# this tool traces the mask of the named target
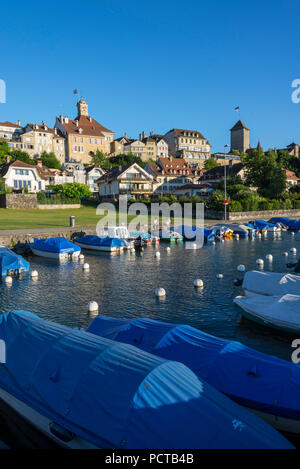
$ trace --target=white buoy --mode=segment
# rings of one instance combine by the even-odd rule
[[[261,233],[258,233],[257,236],[259,238],[261,238]]]
[[[239,240],[239,234],[236,234],[235,237],[235,239]]]
[[[197,244],[195,243],[193,243],[192,246],[193,249],[197,249]]]
[[[266,260],[268,260],[270,262],[274,261],[273,260],[273,256],[271,254],[267,254],[266,256]]]
[[[223,278],[223,274],[220,273],[216,275],[217,279],[222,279]]]
[[[79,260],[82,261],[84,260],[84,255],[82,254],[79,255]]]
[[[11,286],[13,282],[13,280],[11,276],[6,276],[4,281],[7,286]]]
[[[214,241],[213,240],[211,244],[214,245],[217,243]]]
[[[245,272],[246,268],[245,270],[245,265],[241,265],[243,264],[237,266],[237,270],[240,272]]]
[[[293,232],[291,232],[291,236],[294,237],[295,235],[295,233]]]
[[[288,252],[284,252],[283,254],[286,258],[288,256]]]
[[[293,248],[290,249],[290,253],[291,251],[294,255],[295,253],[296,255],[297,249],[293,247]]]
[[[92,313],[97,312],[99,309],[98,303],[95,301],[90,301],[88,304],[88,311]]]
[[[135,253],[135,249],[133,246],[130,250],[131,253]]]
[[[84,271],[88,271],[89,269],[90,268],[88,263],[84,263],[83,267],[82,267]]]
[[[33,270],[30,275],[32,279],[33,278],[37,278],[38,276],[38,272],[35,270]]]
[[[204,285],[202,280],[200,279],[195,279],[194,282],[194,286],[198,288],[202,288],[203,286]]]
[[[162,297],[166,296],[166,292],[165,289],[160,287],[159,289],[158,287],[155,291],[155,295],[158,297]]]
[[[172,249],[168,246],[165,248],[167,252],[170,252],[171,250]]]
[[[260,259],[260,258],[256,260],[256,264],[261,265],[265,264],[264,263],[263,259]]]
[[[160,252],[159,251],[155,251],[154,256],[154,257],[159,258],[160,258]]]

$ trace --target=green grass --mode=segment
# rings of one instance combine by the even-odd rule
[[[83,207],[79,209],[67,209],[61,210],[57,209],[45,210],[39,210],[35,209],[29,210],[7,209],[0,209],[0,230],[29,229],[38,229],[62,227],[69,227],[69,219],[72,214],[76,217],[76,226],[95,226],[102,217],[96,214],[96,207]],[[129,222],[135,217],[131,216],[127,218]],[[205,220],[205,224],[211,222],[211,220]],[[111,224],[114,224],[112,220]]]
[[[76,225],[81,226],[96,225],[100,217],[96,215],[96,209],[93,207],[83,207],[79,209],[65,209],[61,210],[57,209],[45,210],[36,210],[0,209],[0,230],[26,229],[37,228],[44,228],[67,227],[69,226],[69,219],[72,214],[76,217]]]

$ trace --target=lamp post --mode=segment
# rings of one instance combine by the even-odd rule
[[[226,150],[229,146],[230,145],[226,144],[224,146],[224,219],[226,222],[227,216],[227,212],[226,205],[227,195],[226,178],[226,154],[225,156]]]

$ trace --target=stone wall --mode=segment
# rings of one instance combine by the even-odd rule
[[[300,209],[293,209],[291,210],[282,210],[260,211],[238,212],[227,212],[227,220],[231,221],[238,220],[243,220],[262,219],[267,220],[273,217],[279,217],[300,218]],[[205,211],[205,219],[211,219],[224,220],[224,212],[219,212]]]
[[[17,194],[11,193],[13,194],[1,194],[0,197],[0,208],[15,209],[34,209],[38,208],[37,195],[35,194]]]

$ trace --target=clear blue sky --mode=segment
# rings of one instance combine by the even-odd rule
[[[291,82],[300,76],[299,46],[300,28],[300,2],[296,0],[230,1],[154,0],[150,1],[116,0],[29,2],[17,1],[1,3],[0,52],[1,61],[0,78],[7,82],[7,102],[0,105],[0,121],[21,119],[21,123],[45,121],[53,127],[55,116],[62,113],[72,118],[76,117],[74,88],[88,101],[90,115],[120,136],[126,130],[129,136],[137,136],[140,131],[164,133],[172,127],[198,129],[211,141],[213,151],[222,151],[225,143],[229,142],[229,129],[239,117],[232,109],[239,104],[241,111],[241,118],[251,130],[251,145],[255,146],[259,138],[265,149],[273,146],[284,147],[293,140],[300,142],[300,106],[291,102]]]

